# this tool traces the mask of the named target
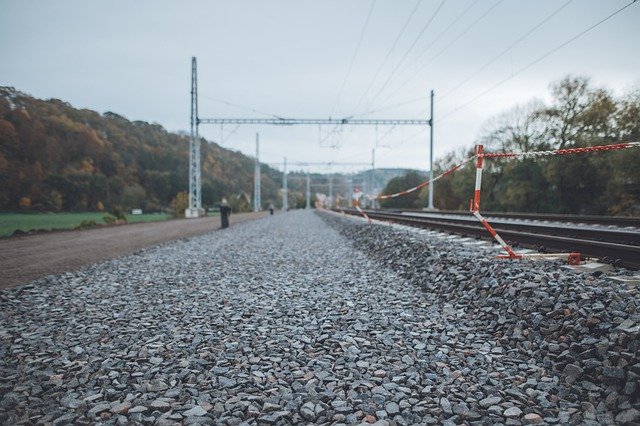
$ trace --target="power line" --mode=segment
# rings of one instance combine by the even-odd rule
[[[227,141],[232,135],[236,133],[236,132],[239,128],[242,125],[238,124],[237,124],[235,128],[224,138],[221,138],[221,142],[220,143],[221,145]]]
[[[379,75],[390,56],[394,50],[398,42],[404,33],[420,4],[422,0],[417,0],[416,4],[405,22],[400,32],[389,50],[385,56],[382,62],[376,72],[373,78],[370,82],[362,96],[359,99],[354,109],[357,109],[362,101],[368,93],[372,86],[375,81]]]
[[[455,37],[425,64],[399,86],[397,87],[396,92],[407,84],[412,80],[438,57],[443,53],[468,32],[505,0],[499,0],[490,7]],[[387,110],[406,105],[424,101],[430,98],[428,96],[419,97],[411,99],[394,104],[366,111],[355,116],[362,116],[378,112]]]
[[[456,90],[461,87],[505,54],[518,44],[524,40],[570,4],[575,0],[569,0],[541,21],[499,53],[480,67],[465,79],[439,98],[442,100]]]
[[[418,62],[423,55],[432,48],[433,43],[434,44],[445,34],[471,9],[477,4],[479,0],[474,0],[470,5],[465,8],[430,44],[423,49],[409,65],[410,66]]]
[[[282,118],[278,116],[270,113],[265,112],[249,107],[237,104],[235,104],[225,100],[205,95],[199,94],[200,97],[216,102],[224,104],[233,107],[249,111],[268,116],[275,118]]]
[[[439,120],[443,120],[461,110],[483,96],[499,87],[506,82],[530,68],[545,59],[549,56],[571,43],[577,39],[621,12],[638,1],[634,0],[629,3],[577,34],[566,41],[555,47],[536,59],[509,76],[500,81],[477,95],[462,105],[443,115]]]
[[[461,32],[451,41],[446,45],[432,57],[422,66],[407,79],[401,85],[397,87],[396,92],[407,84],[411,81],[418,75],[423,72],[425,68],[433,63],[436,59],[450,48],[454,44],[461,38],[465,35],[491,12],[505,0],[499,0],[489,8],[479,17],[473,22],[469,25]],[[422,99],[428,99],[428,96],[426,96]]]
[[[416,63],[417,63],[424,54],[431,49],[434,44],[439,40],[457,23],[477,4],[479,0],[474,0],[454,19],[434,38],[430,44],[417,55],[414,60],[404,68],[408,70]],[[392,107],[404,105],[428,99],[428,95],[427,97],[422,97],[412,100],[399,103],[392,106],[387,106],[369,111],[362,115],[389,109]],[[415,73],[409,80],[405,81],[396,88],[393,92],[386,96],[385,101],[391,98],[415,76]]]
[[[356,47],[349,64],[348,70],[345,76],[341,86],[333,108],[330,115],[332,115],[336,107],[339,107],[339,100],[344,90],[347,81],[352,71],[352,68],[358,53],[366,30],[368,26],[371,16],[377,0],[373,0],[365,21],[365,23],[360,34]]]
[[[407,50],[400,61],[395,66],[390,74],[387,79],[379,89],[371,100],[370,100],[368,108],[371,106],[382,92],[388,85],[400,67],[404,62],[417,43],[427,30],[430,26],[446,2],[446,0],[442,0],[441,2],[431,17],[422,28],[418,34],[415,38],[411,45]]]

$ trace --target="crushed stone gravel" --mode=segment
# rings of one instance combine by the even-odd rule
[[[537,423],[609,423],[638,422],[638,295],[621,287],[605,286],[594,277],[551,271],[547,264],[511,266],[461,253],[454,244],[393,227],[367,224],[326,213],[295,211],[250,222],[226,230],[167,244],[73,272],[41,279],[28,285],[0,292],[0,421],[4,424],[35,423],[70,424],[287,424],[294,423],[359,424],[363,422],[383,424]]]

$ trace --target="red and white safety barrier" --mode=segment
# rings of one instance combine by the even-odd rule
[[[369,216],[361,209],[359,205],[355,205],[356,209],[363,215],[363,217],[367,219],[369,224],[371,223],[371,220]]]
[[[507,252],[510,258],[519,258],[520,255],[514,252],[512,248],[502,239],[484,217],[479,213],[480,207],[481,185],[484,160],[483,147],[482,145],[477,145],[475,149],[476,165],[476,180],[475,184],[474,197],[471,201],[470,210],[473,214],[489,232],[492,236]]]
[[[515,157],[520,158],[535,157],[573,154],[588,153],[602,151],[608,151],[640,147],[640,142],[628,142],[624,143],[585,147],[562,149],[542,151],[525,152],[515,153],[484,153],[481,155],[485,158],[511,158]]]
[[[549,258],[566,257],[569,264],[580,264],[580,253],[557,253],[553,254],[527,253],[516,253],[499,235],[480,213],[480,205],[481,187],[484,158],[520,158],[575,154],[625,149],[636,147],[640,147],[640,142],[628,142],[623,143],[588,147],[517,153],[485,153],[482,145],[477,145],[475,149],[476,167],[476,178],[474,196],[470,203],[470,210],[473,214],[489,232],[492,236],[503,248],[507,253],[507,255],[501,255],[497,258],[523,259],[524,258]]]
[[[474,156],[471,156],[461,163],[434,177],[433,179],[425,181],[414,187],[397,193],[385,195],[381,195],[375,196],[367,195],[367,198],[371,200],[376,199],[380,200],[393,198],[405,195],[420,189],[430,184],[451,174],[459,169],[472,160],[473,160]]]

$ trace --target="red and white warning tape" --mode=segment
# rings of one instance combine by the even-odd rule
[[[356,209],[368,220],[368,223],[371,223],[371,220],[369,216],[361,209],[359,205],[355,205]]]
[[[466,159],[461,163],[436,176],[433,179],[425,181],[414,187],[397,193],[385,195],[381,195],[375,196],[367,195],[367,198],[371,200],[376,199],[380,200],[393,198],[405,195],[420,189],[438,180],[443,178],[456,171],[475,158],[475,156],[471,156]]]
[[[482,145],[477,145],[475,149],[476,167],[476,178],[474,196],[470,204],[470,210],[473,214],[489,232],[492,236],[503,248],[508,254],[497,257],[502,258],[506,258],[517,259],[543,257],[556,257],[561,256],[566,257],[570,264],[580,264],[580,253],[558,254],[532,254],[516,253],[500,236],[480,213],[480,199],[482,175],[484,158],[516,158],[537,157],[559,155],[564,155],[616,150],[631,148],[636,147],[640,147],[640,142],[628,142],[625,143],[576,148],[518,153],[485,153]]]
[[[627,142],[623,143],[585,147],[563,149],[543,151],[524,152],[516,153],[483,153],[482,156],[486,158],[510,158],[517,157],[521,158],[560,155],[564,155],[595,152],[600,151],[607,151],[624,149],[636,147],[640,147],[640,142]]]

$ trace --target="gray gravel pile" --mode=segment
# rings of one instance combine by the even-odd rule
[[[368,257],[311,212],[289,212],[195,238],[177,242],[0,293],[0,422],[4,424],[35,423],[62,424],[281,424],[300,423],[353,424],[484,423],[529,424],[542,422],[585,423],[637,422],[637,296],[584,277],[514,265],[501,271],[493,261],[480,261],[469,254],[456,254],[452,244],[428,243],[419,234],[327,216],[326,220],[365,250],[375,249]],[[597,317],[600,323],[581,324],[582,318]],[[528,299],[521,307],[516,302],[516,293]],[[595,297],[596,284],[602,285],[601,300]],[[552,287],[563,290],[551,296]]]
[[[493,415],[524,420],[518,413],[534,412],[547,422],[604,424],[619,423],[640,424],[640,338],[640,296],[637,288],[610,283],[596,274],[577,273],[562,270],[560,262],[511,262],[492,259],[486,253],[446,240],[433,238],[400,226],[368,225],[364,221],[324,214],[325,220],[354,242],[356,246],[381,264],[386,264],[401,276],[424,290],[432,306],[457,325],[458,335],[450,338],[451,343],[459,343],[461,334],[489,333],[491,337],[479,352],[491,366],[487,371],[487,379],[495,388],[494,401],[478,400],[480,407],[489,405],[488,410]],[[450,352],[444,362],[449,363],[459,355]],[[477,410],[477,404],[471,401],[470,408]],[[479,371],[470,366],[473,376]]]

